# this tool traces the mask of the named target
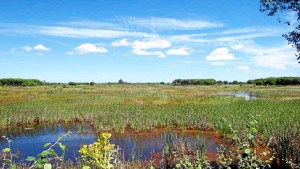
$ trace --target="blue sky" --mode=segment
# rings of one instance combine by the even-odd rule
[[[220,0],[216,1],[206,0],[91,0],[54,0],[50,1],[42,0],[38,1],[34,0],[1,0],[0,8],[0,78],[34,78],[51,82],[67,82],[71,81],[82,82],[115,82],[121,79],[127,82],[170,82],[177,78],[213,78],[217,80],[234,80],[245,81],[250,79],[274,76],[299,76],[300,68],[295,56],[296,50],[289,45],[281,35],[293,28],[277,22],[276,17],[269,17],[259,11],[259,0]],[[294,13],[280,14],[282,20],[294,20]],[[292,21],[292,26],[297,23]]]

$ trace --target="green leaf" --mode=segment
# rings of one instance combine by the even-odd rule
[[[245,153],[249,155],[251,152],[251,150],[249,149],[245,149]]]
[[[258,132],[256,128],[255,127],[251,127],[250,130],[251,134],[256,135],[257,135]]]
[[[252,134],[248,133],[247,135],[247,139],[252,140],[254,137]]]
[[[51,143],[45,143],[44,145],[44,149],[45,148],[51,145]]]
[[[11,163],[11,160],[7,159],[3,159],[2,162],[7,164]]]
[[[234,141],[238,140],[238,138],[236,134],[235,133],[232,137],[232,138]]]
[[[59,146],[63,152],[64,151],[66,150],[66,146],[61,143],[59,143]]]
[[[52,155],[56,157],[58,156],[55,152],[54,150],[45,150],[39,154],[43,157],[46,157],[48,155]]]
[[[42,161],[44,163],[48,163],[49,161],[49,159],[47,158],[43,158]]]
[[[4,153],[6,153],[10,152],[10,148],[6,148],[2,149],[3,154]]]
[[[181,168],[181,164],[176,164],[176,168]]]
[[[37,160],[36,159],[36,157],[30,156],[28,156],[25,160],[30,162],[31,161]]]
[[[83,169],[92,169],[88,166],[83,166]]]
[[[16,164],[12,164],[10,167],[10,169],[17,169],[17,168]]]
[[[49,163],[47,163],[44,165],[44,169],[51,169],[52,167],[53,166]]]
[[[251,121],[250,120],[250,124],[252,127],[256,125],[254,124],[257,124],[257,121],[255,120]]]

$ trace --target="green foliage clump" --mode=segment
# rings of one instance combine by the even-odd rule
[[[270,77],[268,78],[262,78],[258,79],[250,80],[247,81],[248,84],[265,85],[300,85],[300,77]]]
[[[37,86],[45,84],[41,81],[36,79],[29,79],[13,78],[3,78],[5,79],[0,79],[0,83],[3,85],[12,86]]]
[[[109,139],[112,135],[109,133],[102,133],[100,138],[94,143],[89,145],[83,145],[79,152],[81,155],[82,160],[85,167],[86,168],[92,167],[90,168],[96,167],[102,169],[109,169],[113,167],[116,160],[116,156],[118,151],[119,150],[115,149],[115,145],[110,143]]]
[[[217,84],[217,81],[214,79],[175,79],[172,83],[172,84],[177,85],[213,85]]]

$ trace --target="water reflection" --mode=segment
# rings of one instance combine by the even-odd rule
[[[90,144],[96,141],[97,136],[89,125],[84,123],[73,123],[69,124],[59,124],[35,125],[32,129],[20,128],[16,128],[8,130],[0,130],[0,134],[6,136],[12,140],[11,144],[11,148],[15,153],[17,149],[20,153],[20,159],[24,159],[28,156],[35,156],[44,150],[43,145],[48,142],[53,143],[59,138],[69,131],[73,133],[69,136],[63,138],[62,142],[67,147],[65,159],[70,159],[75,161],[75,157],[79,156],[78,150],[79,150],[82,144]],[[152,132],[132,133],[128,132],[122,133],[113,133],[112,137],[110,141],[120,147],[120,151],[126,161],[149,159],[152,153],[162,152],[168,134],[172,134],[172,142],[181,141],[185,141],[191,144],[192,148],[196,149],[197,143],[200,141],[205,143],[205,152],[215,153],[217,145],[208,134],[199,134],[188,132],[175,132],[171,133],[167,131],[161,131],[159,132]],[[2,149],[8,145],[4,140],[0,140],[0,149]],[[61,153],[59,149],[60,148],[54,149],[59,153]]]

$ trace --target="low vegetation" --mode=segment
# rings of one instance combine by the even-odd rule
[[[36,123],[52,123],[72,121],[85,121],[89,123],[99,132],[111,131],[122,132],[127,129],[135,131],[148,130],[163,127],[185,129],[190,128],[200,130],[212,130],[217,132],[225,138],[235,139],[234,135],[241,139],[247,137],[242,133],[253,132],[254,125],[249,127],[245,126],[251,118],[256,120],[255,128],[259,134],[255,136],[257,146],[266,147],[270,140],[273,140],[272,144],[282,164],[285,165],[289,162],[295,164],[299,164],[300,150],[300,120],[299,106],[300,104],[300,88],[297,86],[288,86],[284,87],[274,86],[238,85],[190,86],[178,86],[163,84],[105,84],[101,85],[84,85],[68,86],[59,85],[28,87],[9,87],[11,86],[0,87],[0,127],[4,129],[8,127],[12,128],[17,125],[26,127],[31,126]],[[258,99],[254,100],[246,101],[244,99],[231,96],[221,96],[213,95],[220,92],[248,92],[255,93]],[[181,159],[181,165],[186,164],[186,160]],[[234,128],[234,134],[231,127],[228,126],[229,122]],[[252,156],[254,152],[250,151]]]

